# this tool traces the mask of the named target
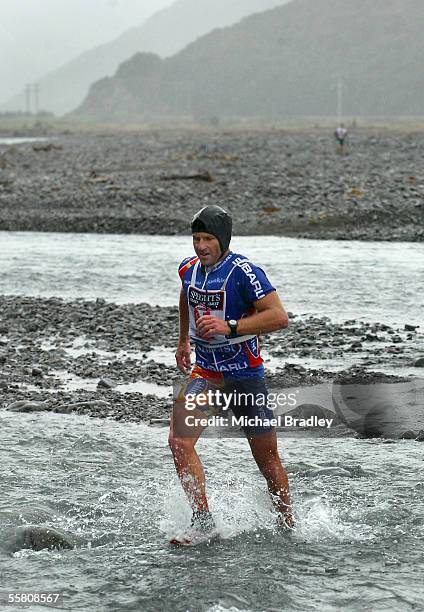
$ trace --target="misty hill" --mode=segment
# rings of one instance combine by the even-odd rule
[[[113,75],[121,63],[140,51],[154,52],[163,58],[175,54],[190,42],[214,28],[234,23],[247,15],[283,4],[289,0],[176,0],[172,5],[156,13],[139,26],[127,31],[109,43],[98,46],[84,53],[62,67],[40,80],[40,102],[43,109],[59,114],[69,112],[81,103],[93,82],[108,75]],[[0,110],[14,110],[23,108],[23,96],[15,96],[12,100],[0,106]]]
[[[423,74],[424,42],[422,27],[424,20],[424,2],[420,0],[295,0],[289,4],[250,16],[233,26],[211,32],[191,44],[174,56],[165,60],[151,54],[138,54],[120,66],[114,77],[101,80],[93,85],[86,99],[73,115],[82,119],[123,121],[138,118],[183,116],[199,118],[213,117],[263,117],[334,116],[336,111],[337,75],[343,76],[343,114],[354,116],[407,116],[422,115],[424,106],[424,78]]]

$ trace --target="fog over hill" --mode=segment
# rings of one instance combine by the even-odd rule
[[[337,79],[343,79],[344,114],[353,116],[390,117],[422,115],[424,106],[424,38],[422,34],[424,19],[424,2],[419,0],[295,0],[289,4],[247,17],[235,25],[214,31],[197,40],[172,57],[164,60],[152,54],[138,54],[120,66],[115,76],[95,83],[83,103],[73,115],[82,119],[127,121],[138,118],[144,119],[181,116],[199,118],[245,117],[284,118],[307,116],[332,116],[336,114]]]
[[[40,100],[42,108],[60,115],[70,111],[80,104],[87,94],[91,83],[103,77],[113,75],[121,62],[128,59],[139,51],[153,52],[162,57],[173,55],[192,41],[215,28],[235,23],[247,15],[286,3],[290,0],[176,0],[173,4],[159,11],[147,19],[144,23],[125,32],[115,40],[98,46],[80,55],[73,60],[39,80],[40,88]],[[19,95],[0,106],[0,110],[24,110],[24,95]]]

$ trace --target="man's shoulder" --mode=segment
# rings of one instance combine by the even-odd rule
[[[262,268],[254,263],[249,258],[244,255],[237,253],[233,253],[234,256],[231,263],[239,269],[241,274],[247,274],[253,271],[262,270]]]
[[[236,286],[244,287],[244,290],[248,292],[252,300],[256,300],[266,296],[269,293],[275,289],[267,277],[263,269],[241,254],[237,254],[232,263],[237,267],[234,271]]]
[[[198,256],[193,255],[183,259],[178,268],[178,272],[181,279],[182,280],[183,280],[186,273],[198,260]]]

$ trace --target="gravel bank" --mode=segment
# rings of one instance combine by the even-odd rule
[[[66,301],[59,298],[48,299],[0,295],[0,407],[19,411],[46,410],[67,413],[73,412],[103,418],[147,423],[168,418],[172,404],[169,387],[180,378],[174,364],[172,355],[177,341],[178,312],[176,307],[153,307],[147,304],[118,305],[99,299],[94,302],[80,300]],[[395,382],[408,381],[406,376],[390,376],[377,371],[388,367],[411,368],[424,366],[422,330],[412,323],[401,330],[378,323],[366,323],[353,320],[334,325],[328,318],[311,317],[304,319],[291,312],[288,331],[263,337],[262,348],[273,360],[273,370],[268,372],[269,386],[275,389],[291,387],[308,387],[334,381]],[[330,367],[339,359],[341,363],[351,365],[348,369],[305,368],[301,360],[312,355],[328,361]],[[162,347],[162,354],[169,355],[164,359],[158,358],[157,345]],[[353,433],[339,427],[337,435]]]
[[[0,230],[16,230],[172,234],[187,232],[187,221],[200,206],[215,202],[226,206],[234,216],[234,232],[240,235],[267,234],[329,239],[391,240],[423,241],[424,237],[424,176],[422,168],[424,149],[424,133],[391,132],[361,129],[350,134],[346,156],[337,154],[331,131],[187,131],[152,131],[137,133],[71,134],[52,138],[48,143],[0,146]]]

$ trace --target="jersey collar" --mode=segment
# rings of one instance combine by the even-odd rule
[[[204,273],[209,274],[212,272],[219,270],[224,264],[228,262],[231,257],[233,256],[233,252],[231,250],[226,257],[222,260],[218,261],[217,263],[212,266],[209,267],[201,266],[203,274]]]

